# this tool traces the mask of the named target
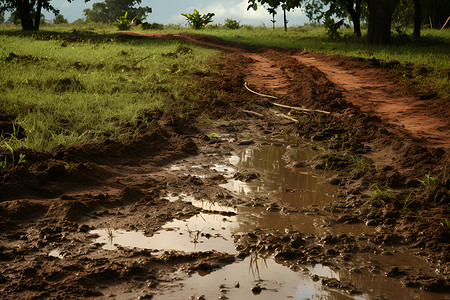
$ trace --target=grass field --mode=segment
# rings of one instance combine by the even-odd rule
[[[185,103],[194,102],[202,95],[201,84],[192,79],[193,74],[215,74],[216,70],[210,70],[213,63],[221,59],[217,51],[166,39],[150,39],[128,38],[116,34],[117,30],[113,27],[102,24],[89,24],[79,23],[63,25],[44,25],[38,33],[24,33],[16,26],[0,26],[0,105],[1,113],[14,119],[15,126],[25,130],[25,138],[19,139],[16,134],[2,134],[0,141],[3,149],[17,149],[21,147],[38,150],[49,150],[58,145],[78,144],[86,141],[107,138],[118,138],[123,135],[138,132],[144,121],[145,112],[151,110],[165,110],[181,98]],[[404,75],[407,82],[420,88],[432,89],[444,97],[450,97],[449,71],[450,67],[449,51],[450,41],[450,30],[424,30],[421,38],[416,40],[403,36],[394,36],[392,46],[371,45],[353,37],[349,28],[341,31],[342,39],[330,40],[322,27],[307,26],[291,28],[286,32],[281,28],[246,27],[236,30],[214,27],[197,31],[176,26],[168,26],[163,32],[195,32],[245,44],[298,49],[350,56],[366,59],[378,59],[382,65],[391,65]],[[138,26],[134,31],[144,31]]]
[[[145,114],[150,110],[166,110],[176,101],[193,102],[203,93],[199,83],[201,79],[193,80],[193,74],[211,74],[211,63],[221,58],[217,51],[166,39],[140,39],[106,34],[78,33],[66,33],[56,34],[44,30],[31,36],[9,31],[0,33],[0,109],[1,115],[12,117],[16,126],[24,129],[25,137],[20,140],[15,133],[2,134],[0,142],[3,149],[17,149],[22,147],[37,150],[49,150],[58,145],[78,144],[86,141],[107,138],[117,138],[125,134],[136,134],[145,121]]]

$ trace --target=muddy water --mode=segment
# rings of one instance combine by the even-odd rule
[[[233,193],[237,198],[258,199],[265,203],[280,203],[282,207],[277,209],[262,205],[229,207],[204,199],[200,199],[188,194],[168,192],[167,199],[171,201],[185,201],[205,211],[186,220],[176,220],[165,225],[155,234],[149,238],[139,231],[132,232],[119,230],[101,229],[90,231],[98,236],[94,243],[101,243],[104,249],[113,250],[119,247],[150,249],[156,256],[167,250],[175,250],[189,252],[214,250],[231,254],[237,254],[233,241],[233,234],[250,232],[257,228],[285,230],[292,227],[304,233],[322,236],[329,234],[345,233],[355,236],[365,232],[372,232],[373,228],[358,224],[354,225],[328,225],[326,217],[301,213],[284,213],[284,206],[300,210],[306,207],[322,206],[331,203],[335,198],[336,188],[325,182],[326,174],[305,167],[297,168],[293,167],[293,162],[305,160],[313,156],[313,152],[297,145],[299,141],[290,139],[283,141],[257,141],[256,146],[245,148],[229,156],[220,163],[209,165],[204,167],[188,161],[182,165],[178,164],[168,167],[170,171],[181,176],[192,174],[201,178],[207,178],[212,173],[224,176],[227,182],[219,186]],[[164,291],[154,295],[154,299],[186,299],[192,296],[196,299],[203,295],[208,299],[248,299],[252,297],[259,299],[273,299],[277,297],[284,299],[367,299],[387,297],[393,299],[434,299],[424,292],[405,288],[398,282],[386,277],[382,274],[375,274],[364,269],[358,272],[351,272],[343,268],[335,270],[323,265],[307,266],[299,266],[294,271],[269,257],[259,257],[251,256],[208,274],[197,274],[172,283]],[[374,261],[378,265],[418,268],[425,266],[426,262],[406,253],[397,253],[391,256],[363,254],[355,256],[354,267],[363,266],[365,261]],[[344,291],[331,290],[321,285],[321,281],[314,275],[348,281],[364,294],[348,296]],[[237,179],[234,175],[241,172],[259,175],[247,182]],[[232,216],[223,216],[220,212],[232,213]]]

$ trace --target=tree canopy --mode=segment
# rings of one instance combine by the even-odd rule
[[[0,11],[9,11],[13,13],[17,12],[22,26],[23,30],[38,30],[40,25],[41,19],[41,13],[42,9],[55,13],[55,15],[59,13],[59,10],[55,9],[50,3],[50,0],[0,0]]]
[[[86,9],[82,11],[85,16],[87,21],[101,22],[111,24],[115,22],[118,18],[122,16],[126,13],[128,14],[128,18],[132,19],[136,17],[141,20],[144,20],[147,16],[153,10],[149,7],[135,7],[140,4],[141,4],[141,0],[105,0],[104,2],[94,3],[91,9]]]

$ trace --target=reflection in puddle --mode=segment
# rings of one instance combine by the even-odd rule
[[[316,171],[308,168],[296,168],[289,166],[287,161],[301,161],[312,156],[311,152],[306,151],[302,149],[293,148],[283,144],[275,145],[262,145],[257,148],[248,148],[229,158],[230,163],[241,169],[255,169],[259,172],[262,172],[262,178],[246,183],[236,180],[231,180],[226,184],[220,185],[233,192],[244,195],[261,192],[270,193],[274,198],[279,200],[284,203],[300,208],[311,205],[322,205],[331,203],[334,200],[333,195],[337,192],[337,188],[321,180]]]
[[[225,296],[231,299],[261,299],[265,300],[280,299],[349,299],[349,297],[336,292],[329,291],[325,289],[320,281],[313,281],[309,272],[295,272],[286,267],[277,263],[273,259],[250,256],[239,262],[225,267],[211,273],[207,276],[203,276],[196,274],[180,282],[180,286],[177,287],[176,293],[155,295],[153,299],[180,299],[180,295],[184,295],[184,300],[193,295],[197,296],[204,295],[205,299],[218,299],[218,297]],[[352,297],[352,299],[366,299],[362,297]]]
[[[177,196],[171,195],[167,196],[167,199],[172,202],[180,200],[186,202],[190,203],[194,206],[208,211],[227,212],[231,212],[236,213],[236,209],[227,206],[221,205],[219,203],[211,201],[212,200],[200,200],[190,195],[181,194],[179,195],[175,195]]]
[[[204,214],[198,214],[186,220],[177,220],[170,222],[165,225],[151,237],[146,237],[142,231],[111,230],[109,233],[107,229],[99,229],[90,231],[90,234],[95,234],[100,236],[93,242],[103,244],[102,248],[108,250],[115,250],[119,246],[129,248],[151,249],[155,252],[173,250],[188,252],[192,252],[209,251],[214,250],[231,254],[237,253],[232,240],[232,231],[237,225],[236,217],[225,217],[220,215]]]

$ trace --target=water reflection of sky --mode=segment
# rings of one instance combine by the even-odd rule
[[[248,148],[238,153],[230,158],[230,162],[240,169],[253,169],[262,174],[262,178],[246,183],[238,181],[230,181],[222,186],[235,192],[247,195],[251,193],[265,192],[270,194],[275,198],[299,208],[314,204],[319,205],[323,205],[333,201],[333,196],[337,191],[336,187],[324,182],[318,174],[309,168],[302,169],[289,167],[286,156],[290,156],[293,161],[301,161],[311,157],[309,152],[298,148],[288,149],[288,145],[278,144],[276,145],[262,145],[256,148]]]

